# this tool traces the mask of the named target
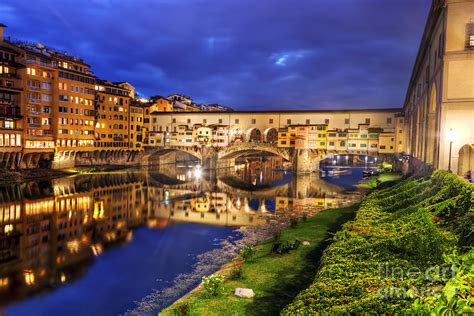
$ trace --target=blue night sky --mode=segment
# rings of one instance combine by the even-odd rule
[[[83,58],[99,78],[115,81],[130,81],[143,96],[179,93],[191,96],[198,103],[218,103],[242,110],[251,109],[322,109],[388,107],[401,107],[431,1],[425,0],[194,0],[0,0],[0,23],[7,24],[6,35],[16,39],[38,42]]]

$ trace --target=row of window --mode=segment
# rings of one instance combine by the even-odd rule
[[[52,141],[33,141],[27,140],[25,146],[27,148],[54,148],[54,142]]]
[[[79,75],[61,71],[59,71],[59,78],[64,78],[70,80],[72,80],[89,84],[95,84],[95,79]]]
[[[58,97],[59,101],[64,102],[69,102],[84,105],[90,106],[94,105],[94,101],[89,99],[80,98],[76,96],[76,97],[64,95],[59,95]]]
[[[94,135],[94,131],[92,130],[77,130],[70,129],[72,130],[64,129],[60,129],[59,128],[58,133],[64,135],[70,134],[68,135]]]
[[[93,140],[89,140],[63,139],[59,139],[56,141],[57,145],[57,146],[64,147],[89,147],[94,146],[94,142]]]
[[[76,108],[75,110],[75,114],[77,115],[94,116],[95,116],[95,114],[93,110],[81,109]],[[74,109],[72,108],[67,109],[69,108],[67,107],[59,106],[58,108],[58,112],[68,114],[66,113],[73,114],[74,114]]]
[[[67,125],[86,126],[94,126],[94,121],[92,120],[74,119],[63,118],[59,118],[58,120],[58,124],[61,125]]]
[[[122,115],[114,115],[113,118],[113,120],[119,120],[123,121],[124,119],[126,122],[127,118]],[[107,115],[103,114],[101,114],[100,117],[102,119],[107,119]],[[111,120],[112,120],[112,115],[108,115],[108,119]]]
[[[28,75],[39,76],[48,79],[53,79],[53,75],[51,73],[37,69],[28,67],[27,69],[27,73]]]
[[[96,92],[92,89],[81,87],[76,85],[76,86],[62,82],[59,82],[58,87],[60,90],[64,90],[67,91],[69,86],[69,90],[72,92],[81,93],[90,95],[94,95],[95,93]]]
[[[393,120],[391,116],[386,118],[386,123],[388,124],[392,124]],[[346,125],[350,125],[350,119],[348,118],[347,117],[344,121]],[[370,118],[366,118],[365,120],[365,124],[370,124],[371,120]],[[292,120],[291,119],[287,119],[286,121],[287,125],[291,125],[292,124]],[[235,119],[233,124],[240,124],[240,119]],[[329,125],[330,123],[330,119],[325,119],[325,120],[324,124]],[[251,124],[255,124],[257,123],[257,119],[251,119]],[[306,119],[306,125],[308,125],[312,124],[310,119]],[[269,124],[274,124],[274,119],[268,119]],[[223,119],[218,119],[218,124],[223,124]],[[207,119],[203,119],[201,123],[206,124],[207,123]],[[177,122],[176,118],[173,118],[171,122],[176,123]],[[153,123],[157,123],[157,119],[153,118]],[[187,119],[187,124],[191,123],[191,119]]]
[[[309,146],[326,146],[326,142],[323,142],[309,141]],[[291,140],[289,143],[291,145],[304,145],[304,141],[302,140]],[[336,142],[331,141],[327,143],[329,147],[333,147],[336,146]],[[339,143],[339,147],[346,147],[346,142],[344,141],[340,141]],[[357,147],[357,143],[350,143],[347,145],[351,148],[353,148]],[[376,149],[379,145],[374,143],[370,144],[370,148]],[[281,140],[279,144],[284,145],[288,144],[287,140]],[[367,144],[363,143],[360,143],[359,146],[361,148],[367,148]],[[382,145],[381,144],[380,149],[386,149],[386,145]],[[390,149],[393,149],[393,146],[390,146]]]
[[[0,134],[0,147],[18,147],[22,145],[21,142],[21,135],[19,134]]]

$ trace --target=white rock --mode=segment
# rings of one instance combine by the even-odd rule
[[[302,244],[304,246],[309,246],[310,244],[310,242],[308,241],[303,241]]]
[[[242,288],[236,288],[235,291],[235,295],[239,297],[248,298],[253,298],[255,295],[252,289]]]

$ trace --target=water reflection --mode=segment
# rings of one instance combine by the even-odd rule
[[[225,226],[255,225],[269,221],[274,216],[292,206],[313,205],[328,208],[351,204],[357,197],[338,186],[331,184],[312,175],[295,177],[285,171],[278,171],[282,165],[276,160],[247,159],[235,168],[206,173],[195,166],[182,166],[168,165],[154,169],[68,177],[47,181],[40,181],[0,188],[0,306],[46,289],[57,287],[81,276],[93,258],[102,254],[109,246],[128,243],[133,237],[134,228],[146,225],[151,228],[163,229],[171,222],[187,222]]]

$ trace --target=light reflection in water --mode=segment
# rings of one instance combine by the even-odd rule
[[[328,183],[312,175],[297,177],[286,171],[277,171],[284,166],[277,158],[254,159],[247,157],[237,167],[207,173],[196,167],[182,167],[170,165],[148,170],[77,176],[0,188],[0,306],[52,287],[58,287],[80,277],[91,258],[102,255],[109,246],[131,242],[134,228],[145,226],[163,230],[171,222],[188,222],[224,226],[255,225],[268,222],[272,217],[292,206],[310,205],[328,208],[352,204],[357,197],[344,193],[342,188]]]

